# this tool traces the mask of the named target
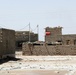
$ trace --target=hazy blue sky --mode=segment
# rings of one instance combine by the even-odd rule
[[[40,40],[44,40],[44,28],[48,26],[51,27],[58,26],[62,26],[63,28],[63,34],[75,34],[76,32],[76,0],[0,0],[0,27],[4,27],[12,29],[19,30],[21,29],[30,23],[32,29],[35,29],[38,23],[39,27],[39,38]],[[24,28],[26,29],[22,29],[24,30],[28,30],[28,27]],[[36,30],[33,32],[37,32]]]

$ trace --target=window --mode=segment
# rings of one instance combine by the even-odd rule
[[[66,44],[69,45],[70,45],[70,40],[66,40]]]
[[[74,45],[76,45],[76,40],[74,40]]]
[[[22,42],[21,41],[17,41],[16,44],[17,49],[18,48],[22,48]]]
[[[8,50],[8,40],[6,40],[6,50]]]
[[[61,45],[62,45],[62,40],[58,40],[57,42]]]

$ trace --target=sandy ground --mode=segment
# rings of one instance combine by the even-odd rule
[[[21,52],[17,52],[16,54],[16,58],[20,58],[17,60],[11,60],[7,62],[1,63],[0,66],[0,75],[76,75],[76,56],[23,56],[22,57]]]
[[[14,70],[16,71],[12,71],[6,72],[8,71],[3,72],[5,71],[1,72],[0,71],[0,75],[64,75],[69,72],[65,71],[61,71],[49,70],[22,70],[18,71],[20,70]]]

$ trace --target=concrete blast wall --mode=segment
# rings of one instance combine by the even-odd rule
[[[7,56],[11,56],[15,57],[15,31],[14,30],[4,29],[0,29],[0,58],[3,58]]]
[[[51,46],[53,45],[40,44],[42,45],[36,44],[37,45],[31,44],[23,43],[23,48],[22,46],[23,54],[24,55],[76,55],[76,46],[75,45],[71,46],[67,45],[59,45]]]

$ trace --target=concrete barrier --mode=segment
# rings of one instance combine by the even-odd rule
[[[76,55],[76,46],[74,45],[48,45],[44,43],[45,44],[34,44],[36,45],[29,43],[23,43],[22,48],[23,53],[22,51],[23,55]]]
[[[8,56],[15,57],[15,31],[14,30],[4,29],[0,29],[0,59],[3,58],[4,58]]]

